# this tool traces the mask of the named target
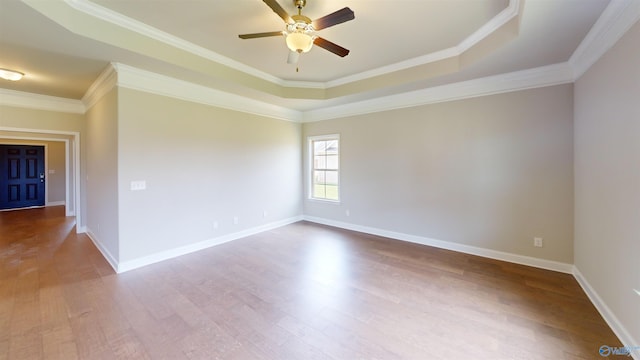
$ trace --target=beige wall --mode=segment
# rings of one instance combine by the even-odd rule
[[[341,141],[341,205],[304,200],[305,215],[455,243],[567,263],[573,263],[573,199],[572,84],[550,87],[326,121],[304,124],[304,136],[339,133]],[[545,243],[543,248],[533,247],[533,237],[542,237]]]
[[[28,140],[8,139],[3,139],[0,134],[0,144],[40,145],[45,147],[45,161],[48,168],[44,170],[47,172],[46,179],[47,184],[46,189],[46,204],[65,202],[66,194],[65,181],[66,175],[65,152],[65,143],[61,141]],[[49,173],[53,170],[54,173]]]
[[[102,249],[105,254],[114,265],[120,259],[119,241],[118,202],[118,108],[117,98],[119,91],[115,88],[110,91],[86,112],[86,178],[86,222],[87,230]]]
[[[121,88],[119,92],[118,159],[121,262],[126,261],[185,246],[301,215],[301,175],[300,124],[272,119]],[[148,189],[142,191],[130,191],[130,182],[144,180]],[[238,217],[238,224],[233,223],[233,217]]]
[[[636,24],[623,38],[575,83],[575,265],[628,332],[627,346],[640,346],[640,297],[634,290],[640,291],[640,50],[640,22]]]
[[[48,184],[48,202],[53,203],[65,202],[66,188],[65,190],[66,172],[65,147],[65,143],[61,142],[49,142],[48,147],[47,178]]]
[[[0,127],[8,127],[26,129],[63,131],[82,132],[84,125],[84,115],[78,114],[14,107],[10,106],[0,105]]]

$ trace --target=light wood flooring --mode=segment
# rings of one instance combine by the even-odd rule
[[[0,213],[0,359],[316,359],[601,359],[597,352],[600,345],[622,346],[570,274],[558,273],[302,222],[117,275],[85,235],[75,235],[74,218],[65,218],[62,206]]]

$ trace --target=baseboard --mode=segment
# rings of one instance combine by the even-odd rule
[[[230,234],[173,249],[160,252],[139,258],[119,263],[101,243],[93,232],[86,227],[78,228],[78,232],[85,232],[107,261],[117,273],[121,273],[169,259],[184,255],[280,227],[303,220],[316,223],[398,240],[430,246],[493,259],[565,273],[572,274],[585,292],[590,300],[623,344],[630,349],[637,349],[639,341],[634,340],[618,319],[581,273],[575,265],[525,256],[434,239],[348,223],[316,217],[300,215]],[[636,360],[640,360],[640,351],[636,350],[631,353],[631,357]]]
[[[631,352],[631,357],[636,360],[640,360],[640,349],[638,349],[640,342],[632,337],[615,315],[581,273],[578,268],[574,266],[573,271],[573,275],[588,297],[609,326],[627,349],[635,349],[635,351]]]
[[[206,240],[192,244],[156,253],[135,259],[118,263],[115,268],[117,273],[121,273],[159,262],[198,251],[252,235],[280,227],[303,220],[303,216],[302,215],[266,224],[241,231]]]
[[[468,254],[530,266],[569,274],[573,274],[573,265],[571,264],[537,258],[510,253],[456,243],[419,236],[396,232],[327,219],[309,216],[304,216],[304,220],[312,222],[336,227],[399,240],[455,251]]]
[[[46,206],[32,206],[28,207],[14,208],[4,209],[0,209],[0,212],[6,212],[23,210],[36,209],[44,208]]]
[[[47,202],[45,206],[48,207],[58,206],[62,206],[66,205],[66,202],[64,201],[57,201],[55,202]]]
[[[104,247],[98,237],[89,229],[85,227],[82,232],[86,233],[89,238],[101,253],[105,259],[116,272],[118,272],[118,262],[114,256]],[[80,233],[80,231],[77,232]]]

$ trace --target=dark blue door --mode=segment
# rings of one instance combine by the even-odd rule
[[[0,145],[0,209],[25,208],[23,207],[45,206],[45,184],[44,161],[44,146]]]

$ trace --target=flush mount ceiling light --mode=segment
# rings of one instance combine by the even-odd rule
[[[11,81],[17,81],[21,79],[24,75],[24,73],[12,70],[0,68],[0,78]]]
[[[317,35],[316,31],[326,28],[348,21],[353,20],[355,16],[353,11],[347,7],[313,21],[309,18],[301,14],[302,10],[306,4],[306,0],[292,0],[298,10],[298,14],[291,16],[278,4],[276,0],[263,0],[273,11],[285,21],[285,31],[279,31],[238,35],[242,39],[249,39],[274,36],[280,36],[284,35],[287,46],[290,50],[289,63],[293,57],[297,63],[297,55],[308,52],[312,48],[314,44],[339,56],[343,57],[349,54],[349,50],[322,38]]]

